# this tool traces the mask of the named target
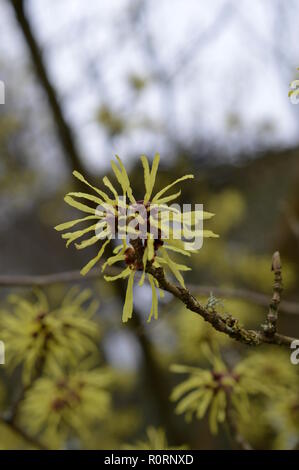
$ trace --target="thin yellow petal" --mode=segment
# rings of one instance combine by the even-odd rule
[[[171,195],[155,201],[158,204],[165,204],[176,199],[180,196],[181,192],[181,190],[176,193]]]
[[[106,175],[103,179],[103,183],[104,183],[106,187],[108,187],[114,196],[117,201],[118,197],[118,194],[116,190],[111,182],[107,176]]]
[[[104,278],[106,281],[111,282],[112,282],[119,279],[128,277],[130,275],[131,271],[131,270],[128,266],[127,268],[123,270],[120,274],[113,276],[109,276],[105,275]]]
[[[102,197],[102,199],[108,203],[110,203],[112,202],[110,198],[108,197],[106,193],[102,191],[98,188],[92,185],[86,180],[82,174],[77,171],[73,171],[73,175],[79,180],[95,191],[98,194]]]
[[[70,221],[60,224],[55,227],[55,230],[60,231],[66,230],[71,228],[78,224],[78,223],[90,220],[98,219],[98,217],[96,216],[88,216],[86,217]]]
[[[172,187],[178,183],[187,179],[193,179],[194,177],[194,175],[193,175],[189,174],[191,175],[186,175],[180,178],[179,178],[172,183],[167,186],[157,193],[153,199],[153,203],[159,200],[160,197]]]
[[[84,249],[90,246],[91,246],[97,242],[101,240],[97,234],[89,239],[85,240],[78,244],[75,244],[76,248],[77,249],[79,250]]]
[[[85,229],[69,233],[66,233],[62,235],[62,238],[68,240],[66,245],[67,247],[73,242],[87,233],[91,231],[95,231],[95,228],[96,230],[98,224],[96,224],[94,225],[89,227]]]
[[[149,172],[149,166],[146,157],[143,157],[142,161],[143,167],[145,170],[144,175],[148,182],[147,183],[146,194],[144,198],[145,203],[149,201],[151,197],[154,187],[156,179],[158,169],[160,160],[160,155],[156,152],[150,173]]]
[[[123,176],[126,180],[128,185],[127,189],[127,193],[130,201],[132,202],[130,203],[135,203],[136,201],[133,195],[132,190],[130,185],[130,181],[127,173],[122,161],[118,155],[116,155],[116,158],[118,162],[122,172]]]
[[[149,201],[151,195],[151,191],[150,184],[151,183],[150,176],[150,170],[148,160],[146,156],[144,155],[140,157],[142,158],[141,159],[144,170],[144,180],[146,192],[144,199],[144,201],[145,203]]]
[[[96,257],[94,258],[80,271],[82,275],[86,275],[90,270],[90,269],[94,267],[94,266],[100,259],[104,252],[105,248],[108,244],[110,241],[111,240],[107,240],[102,246],[98,253]]]
[[[127,322],[131,317],[132,319],[133,307],[133,287],[134,281],[135,271],[131,271],[128,281],[126,293],[125,302],[123,310],[123,314],[122,319],[123,322]]]
[[[86,205],[74,200],[71,196],[65,196],[64,201],[71,206],[83,212],[88,213],[95,215],[95,208],[92,208]]]
[[[146,247],[144,251],[142,260],[143,266],[143,272],[141,278],[139,282],[139,286],[142,286],[144,284],[145,276],[145,271],[148,258],[148,248]]]
[[[163,247],[168,250],[176,252],[186,256],[191,256],[191,254],[190,252],[180,248],[176,246],[170,245],[165,245],[164,243]]]
[[[158,301],[155,283],[152,276],[149,274],[148,273],[148,278],[151,286],[152,292],[152,302],[151,311],[148,319],[147,322],[150,322],[153,316],[156,320],[158,317]]]

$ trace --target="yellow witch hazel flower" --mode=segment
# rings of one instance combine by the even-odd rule
[[[23,367],[23,380],[25,384],[29,384],[41,370],[51,373],[58,373],[62,367],[77,364],[78,360],[88,353],[93,353],[97,351],[96,343],[99,333],[98,326],[91,318],[97,309],[98,303],[93,300],[86,309],[82,305],[91,300],[91,291],[87,289],[82,291],[75,287],[69,291],[58,308],[52,310],[45,295],[39,290],[35,292],[36,299],[32,302],[21,297],[13,295],[9,299],[12,308],[8,311],[0,310],[0,322],[1,336],[6,345],[6,358],[8,366],[12,370],[22,363]]]
[[[268,410],[268,415],[269,419],[277,429],[278,435],[275,441],[275,449],[296,449],[299,443],[299,399],[298,386],[297,389],[289,392],[283,396],[280,396],[276,403],[274,402],[273,406]]]
[[[288,350],[280,349],[270,346],[265,350],[252,351],[248,355],[242,362],[242,367],[246,368],[246,374],[257,380],[260,380],[263,384],[267,384],[271,389],[274,396],[285,395],[285,391],[298,390],[299,388],[299,370],[290,363]]]
[[[68,438],[79,435],[81,439],[89,439],[94,424],[106,418],[110,412],[111,394],[106,388],[112,384],[113,376],[108,369],[98,369],[74,372],[67,375],[60,374],[56,379],[44,377],[37,380],[27,392],[20,408],[20,421],[31,435],[41,437],[50,446],[56,447],[65,443]]]
[[[165,433],[164,429],[160,428],[155,428],[151,426],[146,429],[147,439],[145,440],[141,440],[137,441],[135,445],[128,445],[124,446],[124,449],[129,450],[180,450],[187,449],[187,446],[174,447],[170,447],[167,441],[166,433]]]
[[[243,366],[242,362],[237,365],[233,370],[229,370],[222,360],[219,354],[213,352],[206,344],[202,348],[205,354],[212,366],[212,370],[180,365],[175,365],[171,366],[171,370],[176,373],[190,374],[189,378],[178,385],[174,388],[170,400],[175,401],[179,400],[176,409],[176,414],[186,414],[186,419],[191,420],[194,414],[197,419],[202,419],[209,409],[209,423],[212,434],[217,434],[218,430],[218,424],[224,422],[230,410],[242,417],[243,420],[250,419],[249,396],[258,394],[271,395],[271,390],[260,381],[252,377],[248,372],[247,368]]]
[[[139,282],[141,287],[147,277],[152,290],[152,305],[148,320],[158,317],[158,298],[157,294],[158,282],[152,275],[146,272],[147,266],[161,267],[168,268],[180,284],[184,287],[184,280],[181,273],[190,269],[185,265],[177,263],[169,256],[169,252],[187,256],[197,252],[201,246],[203,237],[218,237],[212,231],[202,230],[202,221],[211,218],[214,214],[202,211],[202,204],[197,205],[195,210],[181,211],[177,204],[168,205],[180,196],[181,190],[169,195],[169,190],[181,182],[193,178],[193,175],[186,175],[176,180],[153,195],[160,157],[156,154],[151,168],[146,157],[141,156],[144,174],[145,194],[141,200],[135,199],[126,170],[120,158],[116,156],[117,162],[111,162],[113,172],[121,189],[118,191],[106,175],[103,179],[103,183],[109,191],[108,193],[92,185],[78,172],[74,171],[73,175],[97,194],[96,196],[88,193],[76,192],[68,193],[65,198],[65,202],[83,212],[89,214],[85,217],[67,222],[57,226],[55,230],[64,231],[71,229],[78,224],[92,221],[88,227],[83,229],[65,233],[61,236],[67,240],[67,246],[89,233],[94,232],[92,236],[75,245],[78,250],[100,243],[100,248],[97,254],[81,271],[84,276],[101,259],[108,244],[114,239],[119,238],[122,242],[114,248],[113,256],[109,257],[102,267],[102,271],[118,262],[124,262],[126,266],[124,270],[115,276],[104,275],[107,281],[128,278],[126,297],[123,310],[123,322],[127,321],[132,317],[133,307],[133,288],[135,276],[138,271],[142,273]],[[89,201],[93,206],[83,204],[80,199]]]

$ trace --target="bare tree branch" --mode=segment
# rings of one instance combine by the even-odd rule
[[[200,302],[192,295],[188,289],[170,283],[166,278],[163,268],[156,268],[149,264],[146,269],[146,271],[156,278],[159,283],[160,288],[169,292],[184,303],[188,309],[200,315],[205,320],[211,324],[217,331],[221,332],[238,341],[248,345],[259,345],[264,343],[268,343],[287,346],[289,347],[295,338],[290,337],[273,332],[273,334],[268,335],[263,331],[249,330],[240,325],[239,321],[231,315],[222,315],[214,309],[209,309],[200,304]],[[277,280],[275,280],[274,289],[276,290],[275,283],[276,285]]]
[[[42,275],[0,275],[0,287],[19,287],[44,286],[62,283],[86,282],[95,279],[99,279],[101,273],[99,268],[94,268],[87,275],[82,276],[79,271],[71,271]],[[197,295],[208,296],[212,293],[217,297],[234,298],[244,300],[267,308],[269,304],[269,297],[265,294],[242,288],[218,287],[214,285],[189,285],[191,291],[195,292]],[[280,312],[284,314],[295,315],[299,315],[299,303],[282,300],[280,304]],[[119,274],[118,268],[107,267],[104,272],[109,275],[114,275]]]
[[[81,282],[93,279],[98,280],[101,275],[101,271],[98,267],[90,271],[89,273],[84,276],[80,275],[80,271],[72,271],[42,275],[0,275],[0,287],[28,287],[35,286],[39,287],[56,284],[62,283],[66,283]],[[119,273],[119,269],[111,267],[107,267],[104,272],[109,275],[115,275]]]

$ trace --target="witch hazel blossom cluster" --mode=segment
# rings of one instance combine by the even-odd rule
[[[180,189],[172,194],[170,190],[181,182],[195,178],[191,174],[180,177],[153,195],[160,158],[156,153],[151,168],[146,156],[140,156],[143,168],[145,192],[142,198],[135,198],[127,172],[120,158],[116,155],[116,161],[111,162],[112,169],[117,182],[117,186],[106,176],[102,179],[105,190],[92,185],[78,172],[74,170],[73,175],[90,189],[93,193],[71,192],[65,196],[65,202],[71,206],[86,214],[84,217],[58,225],[55,230],[66,232],[61,235],[66,241],[67,248],[73,242],[78,250],[100,244],[98,254],[80,271],[83,276],[100,261],[109,243],[114,243],[113,255],[106,260],[102,266],[104,274],[106,268],[120,262],[125,268],[116,276],[104,275],[105,280],[110,281],[127,278],[127,287],[122,319],[126,323],[133,315],[133,289],[136,272],[140,272],[139,286],[143,285],[147,278],[152,290],[152,303],[148,321],[158,317],[158,290],[163,295],[155,278],[147,271],[147,267],[163,268],[169,270],[183,288],[184,286],[183,272],[191,269],[187,266],[178,262],[169,255],[189,257],[200,250],[204,237],[219,237],[214,232],[203,229],[203,221],[212,218],[214,214],[203,211],[203,204],[196,204],[194,210],[188,203],[182,208],[173,202],[181,195]],[[81,230],[68,231],[81,224],[89,225]],[[119,240],[119,245],[114,241]],[[84,236],[89,237],[82,240]]]

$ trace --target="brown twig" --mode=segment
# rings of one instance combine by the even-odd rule
[[[243,343],[249,345],[259,345],[264,343],[268,343],[287,346],[289,347],[295,338],[293,338],[273,332],[271,335],[266,334],[265,331],[249,330],[240,325],[239,321],[230,315],[222,315],[214,310],[207,309],[190,293],[188,289],[174,285],[167,280],[163,268],[156,268],[149,264],[146,270],[158,280],[160,288],[170,293],[183,302],[188,309],[198,314],[218,331],[226,334],[230,337]],[[275,278],[274,290],[278,292],[280,285],[278,279]],[[277,267],[275,267],[277,273]]]
[[[281,264],[280,255],[278,251],[276,251],[273,256],[272,263],[272,270],[274,273],[274,277],[273,294],[268,313],[266,323],[262,325],[264,332],[267,336],[272,337],[276,334],[277,330],[278,311],[281,299],[281,294],[283,290],[282,281],[281,268]]]

